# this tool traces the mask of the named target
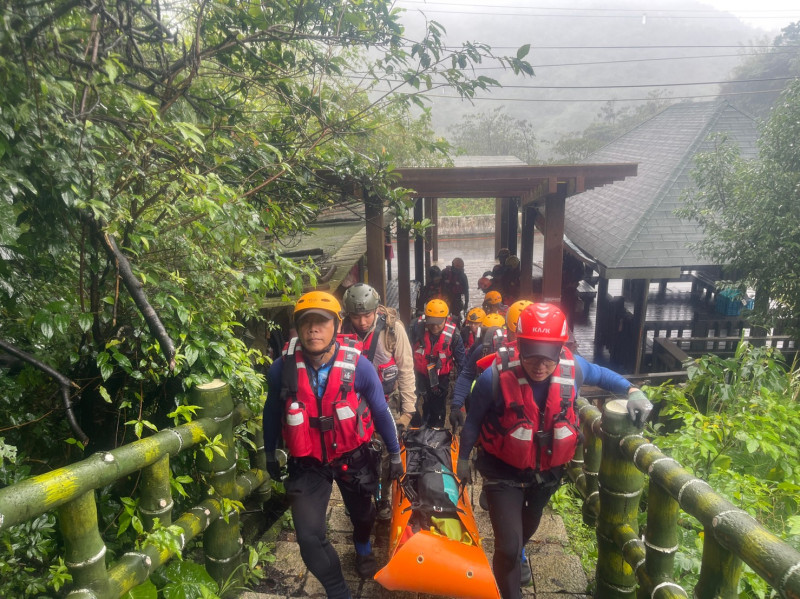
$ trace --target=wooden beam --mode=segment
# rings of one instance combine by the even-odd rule
[[[422,235],[417,234],[415,237],[414,248],[415,246],[415,280],[422,286],[425,282],[424,255],[424,239]],[[423,199],[419,198],[415,200],[413,211],[413,218],[415,222],[421,222],[423,219]]]
[[[381,298],[386,298],[385,253],[384,242],[385,238],[383,208],[382,202],[378,198],[365,194],[365,216],[366,224],[367,268],[370,285],[377,290]]]
[[[533,277],[532,273],[534,253],[534,239],[536,212],[536,208],[531,205],[524,205],[522,209],[522,224],[519,259],[520,257],[520,294],[522,298],[532,298],[533,288]]]
[[[552,182],[550,188],[555,187],[556,191],[547,197],[545,201],[545,216],[546,222],[544,234],[544,252],[542,293],[544,302],[559,303],[561,298],[562,269],[563,261],[563,240],[565,215],[566,183],[557,183],[553,186]]]
[[[431,231],[431,238],[432,262],[438,262],[438,231],[439,227],[438,210],[438,198],[432,198],[431,202],[432,204],[432,209],[431,211],[432,215],[431,220],[434,226]]]
[[[643,354],[644,354],[646,341],[645,332],[645,325],[650,279],[634,279],[633,284],[634,314],[633,316],[636,335],[635,339],[636,345],[635,357],[633,367],[633,373],[638,375],[641,371]]]
[[[399,218],[398,220],[397,231],[397,264],[398,302],[400,319],[404,323],[411,323],[411,314],[410,287],[410,257],[409,230],[401,227]],[[385,296],[382,300],[386,301]]]
[[[517,242],[519,223],[519,200],[515,197],[507,198],[507,245],[512,255],[517,255]]]
[[[500,226],[499,226],[502,221],[502,198],[498,197],[495,200],[495,249],[494,253],[496,257],[499,251],[503,246],[502,231]]]
[[[424,257],[425,263],[426,283],[427,281],[427,274],[431,265],[431,254],[433,231],[430,227],[426,229],[424,239]],[[424,200],[424,217],[433,223],[433,204],[434,198],[426,197]]]
[[[595,324],[594,347],[594,358],[596,362],[602,355],[605,338],[605,333],[607,329],[607,319],[611,318],[609,311],[610,305],[608,298],[608,279],[600,275],[598,282],[595,304]]]

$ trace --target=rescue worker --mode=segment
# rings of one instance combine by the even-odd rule
[[[395,310],[380,303],[380,296],[374,288],[364,283],[356,283],[347,289],[342,301],[346,317],[343,324],[343,334],[353,334],[363,345],[361,354],[373,364],[381,381],[385,397],[397,427],[398,435],[409,425],[416,410],[416,396],[413,355],[407,333]],[[391,516],[389,492],[390,488],[388,454],[384,451],[382,455],[380,496],[377,507],[379,520],[388,520]]]
[[[341,306],[336,298],[326,292],[312,291],[301,296],[295,305],[293,317],[297,335],[290,340],[282,356],[273,363],[268,373],[269,388],[263,416],[264,442],[268,472],[273,479],[280,480],[281,468],[275,454],[278,439],[282,436],[290,455],[285,486],[302,559],[309,570],[322,584],[329,598],[346,599],[351,597],[337,552],[326,537],[327,511],[333,480],[337,483],[354,528],[353,536],[358,576],[372,578],[378,568],[369,538],[375,518],[375,508],[372,499],[378,484],[378,458],[370,442],[375,428],[384,440],[390,455],[390,477],[397,480],[404,474],[395,426],[374,367],[362,357],[355,339],[337,335],[341,326]]]
[[[505,267],[502,279],[501,293],[504,301],[510,304],[516,301],[519,295],[520,289],[520,277],[521,273],[520,264],[520,259],[515,255],[509,255],[505,261]]]
[[[428,270],[428,276],[426,284],[421,288],[417,298],[416,310],[419,316],[424,312],[425,305],[432,299],[440,299],[446,301],[447,296],[443,287],[443,282],[441,269],[436,265],[431,265]]]
[[[480,339],[480,329],[481,323],[486,314],[484,310],[480,307],[474,307],[468,311],[465,321],[465,325],[461,329],[461,335],[464,343],[465,353],[468,353],[477,340]]]
[[[498,313],[505,316],[509,307],[503,303],[503,298],[500,292],[495,290],[490,290],[485,294],[482,307],[487,314],[492,313]]]
[[[481,343],[476,344],[468,355],[464,367],[460,372],[456,381],[452,399],[450,404],[449,421],[454,434],[464,425],[468,398],[473,384],[479,373],[478,361],[491,354],[495,354],[506,341],[505,320],[500,314],[489,314],[484,317],[481,328],[483,332]]]
[[[538,527],[544,507],[558,487],[566,465],[573,456],[578,440],[577,417],[573,402],[582,383],[594,385],[617,394],[628,394],[627,412],[637,426],[643,427],[652,407],[645,395],[613,371],[591,364],[563,347],[568,338],[567,321],[562,311],[552,304],[535,303],[526,307],[520,315],[516,329],[518,353],[505,365],[499,360],[479,377],[474,389],[469,410],[461,433],[457,475],[463,485],[471,482],[469,455],[478,439],[480,443],[476,465],[483,479],[495,541],[493,571],[503,599],[515,599],[521,596],[520,586],[531,580],[530,566],[523,549]]]
[[[443,300],[433,299],[426,304],[424,314],[415,324],[412,331],[412,343],[417,394],[422,397],[422,423],[430,427],[443,427],[445,422],[447,395],[449,391],[451,373],[458,374],[464,365],[465,356],[462,338],[457,328],[449,316],[449,309]]]
[[[446,299],[452,315],[457,326],[461,326],[462,313],[465,307],[469,305],[469,291],[468,280],[464,270],[464,261],[459,257],[455,257],[452,261],[451,265],[447,266],[442,272],[442,287],[446,295]]]

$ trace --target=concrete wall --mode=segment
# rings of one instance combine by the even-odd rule
[[[495,214],[486,214],[484,215],[460,216],[439,216],[439,221],[438,232],[439,236],[457,236],[480,235],[494,235],[495,229]]]

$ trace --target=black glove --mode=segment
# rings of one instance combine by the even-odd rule
[[[464,426],[466,415],[465,410],[463,406],[451,406],[451,408],[449,416],[449,420],[453,433],[455,433]]]
[[[277,482],[281,481],[282,473],[282,468],[274,453],[268,453],[267,454],[266,469],[271,479]]]
[[[471,468],[470,467],[469,458],[459,458],[457,462],[457,470],[456,475],[462,485],[472,484]]]
[[[404,469],[400,454],[397,453],[390,454],[390,459],[389,476],[391,480],[398,480],[402,478],[404,474]]]
[[[653,407],[646,395],[641,390],[636,390],[628,393],[627,410],[630,419],[639,429],[643,428]]]

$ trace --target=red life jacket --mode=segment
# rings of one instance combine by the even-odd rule
[[[452,320],[448,317],[435,345],[431,347],[431,336],[428,330],[424,326],[424,320],[420,319],[416,326],[422,325],[423,329],[414,345],[414,367],[416,371],[428,377],[428,363],[438,363],[436,371],[439,377],[449,374],[453,366],[453,359],[451,347],[451,342],[456,329],[455,325]]]
[[[473,331],[473,330],[465,325],[462,329],[463,333],[462,338],[464,342],[465,353],[469,356],[469,350],[473,347],[476,340],[480,338],[480,332],[481,330],[479,326],[477,335]]]
[[[386,362],[378,364],[374,360],[381,332],[386,328],[387,322],[386,315],[381,314],[376,317],[375,325],[370,333],[364,341],[362,353],[374,366],[381,381],[384,393],[388,401],[388,396],[394,391],[397,386],[399,373],[399,369],[392,353]]]
[[[374,429],[370,411],[365,399],[361,398],[353,389],[356,365],[361,354],[358,344],[352,337],[341,335],[336,337],[339,344],[322,397],[317,397],[308,376],[307,366],[299,341],[296,337],[290,341],[284,356],[282,386],[282,397],[284,401],[283,437],[292,457],[312,457],[323,463],[328,463],[357,448],[371,439]]]
[[[516,355],[510,355],[508,361],[499,355],[495,363],[494,379],[499,387],[499,396],[502,401],[501,412],[495,406],[483,421],[480,438],[484,450],[515,468],[544,471],[568,463],[572,458],[578,443],[577,417],[574,410],[575,390],[575,363],[571,352],[564,347],[558,366],[551,377],[543,414],[540,413],[524,369]]]

